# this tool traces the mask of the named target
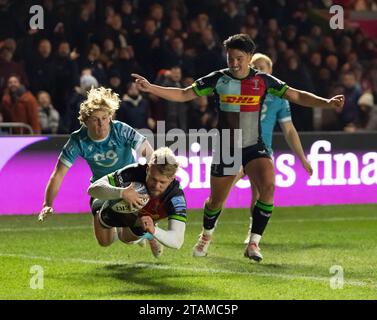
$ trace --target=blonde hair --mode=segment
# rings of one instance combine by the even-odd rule
[[[179,164],[173,152],[167,147],[161,147],[153,152],[149,161],[148,165],[151,166],[155,166],[159,172],[159,173],[168,177],[171,177],[175,175],[179,167]]]
[[[266,62],[269,68],[272,68],[273,63],[272,62],[272,61],[267,55],[259,53],[255,53],[252,57],[250,64],[251,65],[252,65],[258,60],[262,60]]]
[[[111,118],[119,107],[120,100],[118,94],[114,93],[111,89],[107,89],[103,87],[98,88],[93,88],[89,90],[88,95],[86,100],[80,104],[79,119],[82,125],[90,115],[94,112],[100,110],[108,112],[108,113]]]

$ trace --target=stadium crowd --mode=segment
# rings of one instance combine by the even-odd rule
[[[91,87],[105,86],[118,93],[122,101],[115,117],[135,128],[156,130],[156,121],[165,120],[167,129],[180,128],[186,131],[190,128],[216,128],[217,115],[213,98],[201,97],[189,103],[168,102],[151,95],[142,94],[132,82],[131,73],[140,73],[162,86],[187,87],[199,76],[227,66],[222,41],[231,35],[242,32],[250,35],[257,45],[257,51],[267,54],[274,62],[274,75],[296,88],[327,97],[343,93],[346,99],[343,110],[339,113],[333,110],[325,110],[317,114],[311,109],[291,106],[293,122],[298,131],[327,130],[343,130],[349,132],[360,130],[377,130],[377,42],[352,25],[336,30],[329,29],[328,17],[322,20],[314,9],[321,9],[328,12],[331,1],[218,0],[169,0],[165,1],[149,0],[82,0],[39,1],[44,10],[44,29],[29,28],[30,7],[38,1],[19,1],[0,0],[0,122],[22,122],[30,125],[36,134],[66,134],[78,129],[81,125],[77,118],[80,104],[86,99],[87,92]],[[372,1],[348,1],[355,10],[377,10]],[[7,134],[6,129],[0,127],[0,134]]]

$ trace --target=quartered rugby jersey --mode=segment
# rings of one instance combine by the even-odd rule
[[[139,211],[139,215],[150,215],[154,221],[157,221],[165,218],[178,220],[183,222],[187,222],[187,210],[186,199],[178,181],[174,179],[172,183],[171,183],[160,197],[152,199]],[[109,183],[114,186],[119,187],[124,187],[128,186],[130,182],[139,182],[145,184],[146,178],[146,173],[147,165],[131,164],[122,169],[108,175]]]
[[[233,129],[242,129],[242,146],[243,148],[257,144],[262,140],[261,136],[260,115],[264,99],[266,93],[270,93],[278,97],[282,97],[288,88],[286,84],[278,79],[270,75],[251,68],[248,76],[243,79],[237,79],[232,76],[228,68],[213,72],[195,81],[192,87],[195,93],[200,96],[215,94],[218,107],[219,107],[219,118],[218,129]]]
[[[58,160],[70,168],[79,155],[86,160],[91,169],[93,175],[90,182],[95,181],[109,173],[122,168],[127,165],[136,162],[132,153],[132,149],[136,149],[147,139],[127,124],[117,121],[111,121],[110,126],[110,131],[108,137],[101,141],[92,140],[88,135],[88,131],[87,127],[83,125],[80,129],[72,133],[69,140],[64,146]]]

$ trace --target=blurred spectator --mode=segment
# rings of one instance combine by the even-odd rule
[[[164,105],[164,118],[166,127],[166,131],[169,131],[170,129],[179,128],[186,132],[188,128],[187,119],[187,105],[184,103],[169,101],[166,100],[162,102]],[[165,73],[164,78],[161,85],[167,87],[175,87],[182,88],[181,79],[182,81],[182,74],[180,66],[173,66],[169,71]]]
[[[163,21],[164,13],[164,9],[162,5],[158,3],[155,3],[151,5],[149,9],[149,18],[153,20],[155,22],[156,30],[156,31],[159,36],[162,36]]]
[[[126,93],[123,97],[120,107],[116,115],[116,119],[126,123],[132,127],[138,129],[142,129],[146,128],[154,130],[156,126],[156,122],[151,116],[150,106],[148,100],[144,99],[134,82],[129,82],[126,87]]]
[[[351,72],[347,72],[341,76],[341,79],[344,92],[343,93],[345,97],[345,101],[344,106],[339,115],[340,125],[340,129],[344,130],[348,130],[349,128],[356,127],[360,122],[360,109],[358,103],[359,99],[361,95],[361,91],[356,81],[355,75]]]
[[[54,104],[56,105],[57,109],[60,114],[65,114],[68,98],[72,91],[74,87],[79,84],[79,75],[78,66],[76,60],[79,57],[75,50],[71,51],[70,44],[66,41],[64,41],[59,44],[56,57],[54,61],[56,70],[56,87],[54,99]]]
[[[13,57],[15,57],[15,56],[17,49],[17,43],[15,39],[11,38],[4,39],[2,47],[5,48],[6,48],[11,51]]]
[[[305,34],[309,34],[309,33],[311,29],[311,22],[309,19],[307,11],[303,8],[298,9],[300,10],[295,11],[292,15],[292,20],[293,24],[297,27],[298,34],[301,35]]]
[[[236,1],[230,0],[224,3],[222,10],[218,15],[217,13],[216,29],[219,35],[220,39],[226,39],[231,35],[239,33],[244,21],[244,17],[238,10]]]
[[[308,38],[310,48],[313,52],[313,50],[318,50],[318,49],[322,43],[323,39],[322,30],[320,26],[316,25],[315,25],[311,27],[310,34]]]
[[[127,33],[133,34],[138,27],[138,17],[134,11],[133,1],[129,0],[123,0],[121,4],[121,8],[122,24],[124,28],[129,32]]]
[[[196,99],[192,100],[189,104],[188,109],[189,107],[189,129],[204,129],[208,131],[216,127],[216,121],[217,123],[216,115],[212,112],[210,112],[208,105],[208,100],[206,96],[201,96]]]
[[[56,84],[56,68],[54,60],[51,55],[52,48],[51,43],[48,39],[43,39],[39,41],[38,46],[37,53],[32,56],[32,59],[28,59],[26,67],[31,86],[30,87],[32,92],[36,93],[41,90],[46,91],[53,95],[55,94]]]
[[[160,69],[161,55],[161,40],[157,33],[157,29],[155,20],[149,18],[144,21],[143,29],[141,33],[135,36],[134,45],[135,53],[139,62],[143,67],[145,76],[153,79],[156,75],[158,70]]]
[[[338,58],[336,55],[332,54],[331,54],[327,56],[325,60],[325,66],[330,72],[330,76],[332,81],[334,81],[337,79],[338,75]]]
[[[305,37],[300,37],[296,46],[297,48],[297,53],[300,57],[302,62],[306,64],[306,66],[309,62],[310,58],[310,50],[308,42]]]
[[[369,92],[366,92],[359,97],[358,104],[359,106],[361,111],[365,116],[363,117],[365,120],[362,126],[364,128],[367,130],[377,130],[377,104],[374,100],[373,94]]]
[[[288,85],[300,90],[308,91],[309,92],[313,92],[314,88],[312,80],[309,72],[305,66],[301,64],[299,59],[295,54],[287,59],[287,64],[280,78],[288,84]],[[292,103],[291,106],[292,115],[292,119],[297,131],[309,131],[313,130],[313,112],[312,108],[303,108]]]
[[[115,14],[110,14],[108,18],[107,17],[106,25],[104,28],[100,37],[101,42],[104,42],[106,38],[107,39],[111,39],[111,42],[112,40],[114,46],[118,48],[127,46],[127,33],[126,29],[124,29],[121,14],[117,14],[113,13]]]
[[[26,90],[26,88],[22,85],[19,77],[14,75],[8,79],[7,83],[7,87],[4,95],[2,99],[2,104],[0,110],[4,117],[5,122],[19,122],[27,124],[31,126],[35,134],[41,133],[38,117],[38,105],[37,101],[31,92]],[[12,131],[15,133],[21,133],[23,130],[16,129]]]
[[[52,106],[51,102],[51,98],[49,94],[45,91],[38,92],[37,98],[39,106],[39,121],[41,128],[42,134],[54,134],[58,133],[59,121],[60,117],[58,111]]]
[[[0,97],[1,97],[7,85],[6,80],[13,74],[17,74],[20,78],[22,83],[28,86],[28,81],[23,66],[13,61],[13,54],[11,50],[4,46],[0,48]]]
[[[118,50],[115,46],[114,41],[110,38],[105,38],[103,42],[102,49],[102,53],[100,57],[100,59],[104,65],[106,69],[110,68],[111,67],[118,56]]]
[[[0,2],[0,39],[4,39],[10,37],[14,38],[20,30],[19,19],[19,18],[12,8],[12,4],[11,1],[7,0],[3,0],[1,1]]]
[[[211,28],[206,28],[208,29],[203,30],[201,34],[201,45],[198,50],[198,56],[196,65],[197,69],[203,74],[207,74],[215,70],[220,69],[225,67],[226,63],[224,57],[220,53],[222,52],[222,48],[216,38]]]
[[[283,37],[289,48],[294,48],[297,41],[297,27],[294,25],[288,25],[286,28],[285,32]]]
[[[325,69],[324,67],[319,69],[318,80],[316,83],[317,92],[322,96],[324,97],[328,97],[332,96],[329,94],[329,92],[333,83],[333,80],[331,79],[331,75],[330,71],[326,68]]]
[[[116,69],[114,68],[108,72],[109,82],[108,87],[114,92],[121,96],[123,95],[123,91],[122,86],[123,88],[120,72]]]
[[[179,36],[175,36],[169,41],[169,45],[165,48],[163,56],[164,64],[163,62],[163,67],[167,69],[171,68],[173,66],[180,66],[182,70],[183,76],[194,76],[195,74],[196,66],[195,61],[195,57],[187,53],[184,49],[184,45],[183,40]]]
[[[164,40],[167,42],[171,40],[172,38],[176,37],[187,38],[187,34],[184,30],[183,28],[183,24],[182,20],[178,17],[171,17],[169,23],[167,27],[164,31]]]
[[[122,83],[127,83],[131,81],[132,81],[131,74],[132,73],[142,73],[142,68],[139,64],[135,58],[134,51],[132,46],[128,46],[125,48],[121,48],[119,51],[119,57],[117,61],[115,61],[114,66],[119,71],[122,78]]]
[[[192,49],[196,49],[198,43],[200,43],[201,35],[198,21],[196,20],[198,19],[193,19],[189,21],[187,29],[188,32],[187,37],[185,40],[185,47],[188,48]]]
[[[89,51],[90,43],[95,33],[96,28],[94,19],[88,6],[82,5],[78,14],[74,19],[72,30],[73,28],[72,37],[73,37],[72,42],[72,47],[77,49],[78,52],[82,55],[86,54]]]
[[[321,96],[322,96],[319,92],[319,71],[322,65],[322,57],[320,53],[318,52],[312,52],[310,55],[308,63],[308,70],[312,76],[313,81],[315,89],[315,93]]]
[[[101,55],[101,51],[99,46],[96,44],[91,44],[89,52],[86,59],[82,63],[81,69],[82,68],[88,68],[90,69],[92,74],[96,79],[100,85],[106,85],[107,81],[107,76],[105,71],[105,67],[100,59]]]
[[[367,63],[367,61],[369,61],[373,59],[376,59],[377,55],[377,44],[375,40],[369,39],[364,39],[361,44],[361,47],[357,49],[359,49],[359,56],[362,63]]]
[[[332,37],[331,36],[327,36],[323,38],[323,40],[322,44],[320,48],[322,55],[325,56],[332,54],[336,54],[337,51]]]
[[[83,101],[86,100],[88,91],[93,87],[96,88],[99,86],[97,79],[92,75],[88,74],[85,74],[80,77],[80,87],[75,89],[71,95],[68,101],[67,111],[62,120],[62,129],[65,133],[69,133],[76,130],[80,128],[80,123],[78,117],[80,106]]]
[[[351,5],[355,11],[377,11],[377,5],[376,1],[372,0],[355,0],[357,1],[353,1]]]
[[[339,57],[340,64],[344,64],[347,60],[349,55],[352,51],[353,45],[352,40],[350,36],[342,36],[340,42],[340,48],[338,48],[337,56]]]
[[[279,28],[278,22],[275,18],[271,18],[267,20],[267,22],[265,32],[265,37],[270,36],[275,39],[280,38],[281,32],[281,31]]]

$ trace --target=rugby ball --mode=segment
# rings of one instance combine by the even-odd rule
[[[108,200],[108,202],[106,206],[110,207],[113,211],[120,213],[126,214],[131,213],[137,213],[141,208],[137,209],[130,205],[129,203],[122,199],[116,199],[114,200]],[[138,182],[132,182],[134,190],[138,193],[142,195],[147,196],[143,201],[143,207],[147,204],[150,198],[149,197],[148,191],[145,184]]]

